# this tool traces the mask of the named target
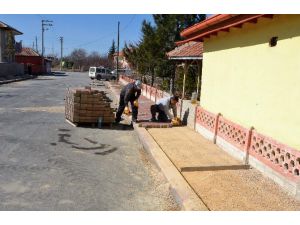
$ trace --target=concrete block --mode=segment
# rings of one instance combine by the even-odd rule
[[[217,136],[216,140],[216,144],[226,152],[235,158],[239,160],[243,161],[245,160],[246,154],[244,151],[242,151],[228,142],[226,141],[222,138],[218,136]]]
[[[214,133],[208,130],[199,124],[197,122],[195,128],[196,132],[200,133],[202,136],[211,141],[215,140],[214,139]]]
[[[255,158],[250,155],[249,158],[249,164],[253,167],[258,170],[264,175],[267,177],[268,177],[281,186],[283,189],[284,190],[293,196],[297,197],[297,192],[299,192],[299,188],[296,183],[293,182],[288,180],[283,176],[267,166]]]

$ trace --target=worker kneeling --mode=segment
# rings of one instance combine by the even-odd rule
[[[176,105],[179,99],[178,96],[173,96],[171,97],[166,97],[159,100],[156,104],[152,105],[151,106],[150,108],[152,116],[151,122],[167,122],[177,117],[177,109]],[[170,113],[170,109],[172,109],[173,113],[173,115]],[[157,119],[156,116],[157,112],[158,114]]]
[[[128,106],[129,101],[131,103],[132,115],[132,121],[135,122],[137,121],[138,111],[138,105],[137,101],[141,94],[141,90],[142,84],[140,80],[135,80],[137,81],[128,84],[122,88],[120,95],[119,105],[118,110],[116,114],[115,122],[118,123],[121,121],[121,117],[124,111],[125,107],[129,107]]]

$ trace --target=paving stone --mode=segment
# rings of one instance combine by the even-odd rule
[[[74,89],[69,89],[66,91],[65,110],[65,118],[74,123],[97,123],[100,116],[104,123],[112,123],[114,120],[114,115],[113,110],[110,106],[110,100],[103,91],[93,90],[90,87],[82,89],[78,88]]]

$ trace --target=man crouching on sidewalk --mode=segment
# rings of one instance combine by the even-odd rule
[[[152,116],[151,122],[167,122],[172,119],[177,117],[177,109],[176,105],[179,100],[179,97],[177,96],[173,96],[171,97],[166,97],[159,100],[156,104],[152,105],[151,106],[150,108]],[[170,113],[170,109],[172,109],[173,113],[173,115]],[[156,115],[158,112],[158,116],[156,119]]]
[[[138,107],[136,103],[135,105],[135,101],[137,101],[141,94],[141,90],[142,84],[140,80],[135,80],[137,81],[128,84],[123,87],[121,91],[120,96],[118,111],[117,110],[115,122],[118,123],[121,121],[121,117],[126,106],[127,108],[128,106],[129,101],[131,103],[132,113],[132,122],[137,122],[138,111]]]

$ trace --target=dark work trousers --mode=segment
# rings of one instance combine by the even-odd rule
[[[115,120],[116,122],[120,122],[121,121],[121,117],[123,113],[126,106],[125,104],[124,97],[123,95],[120,95],[119,105],[118,110],[116,114],[116,118]],[[138,112],[138,107],[134,106],[133,102],[135,101],[130,101],[132,112],[132,120],[135,121],[137,120]]]
[[[156,114],[158,113],[157,121],[158,120],[160,122],[167,122],[168,120],[168,118],[165,112],[159,108],[159,105],[155,104],[156,105],[151,105],[150,110],[152,115],[152,119],[155,119],[156,121]]]

